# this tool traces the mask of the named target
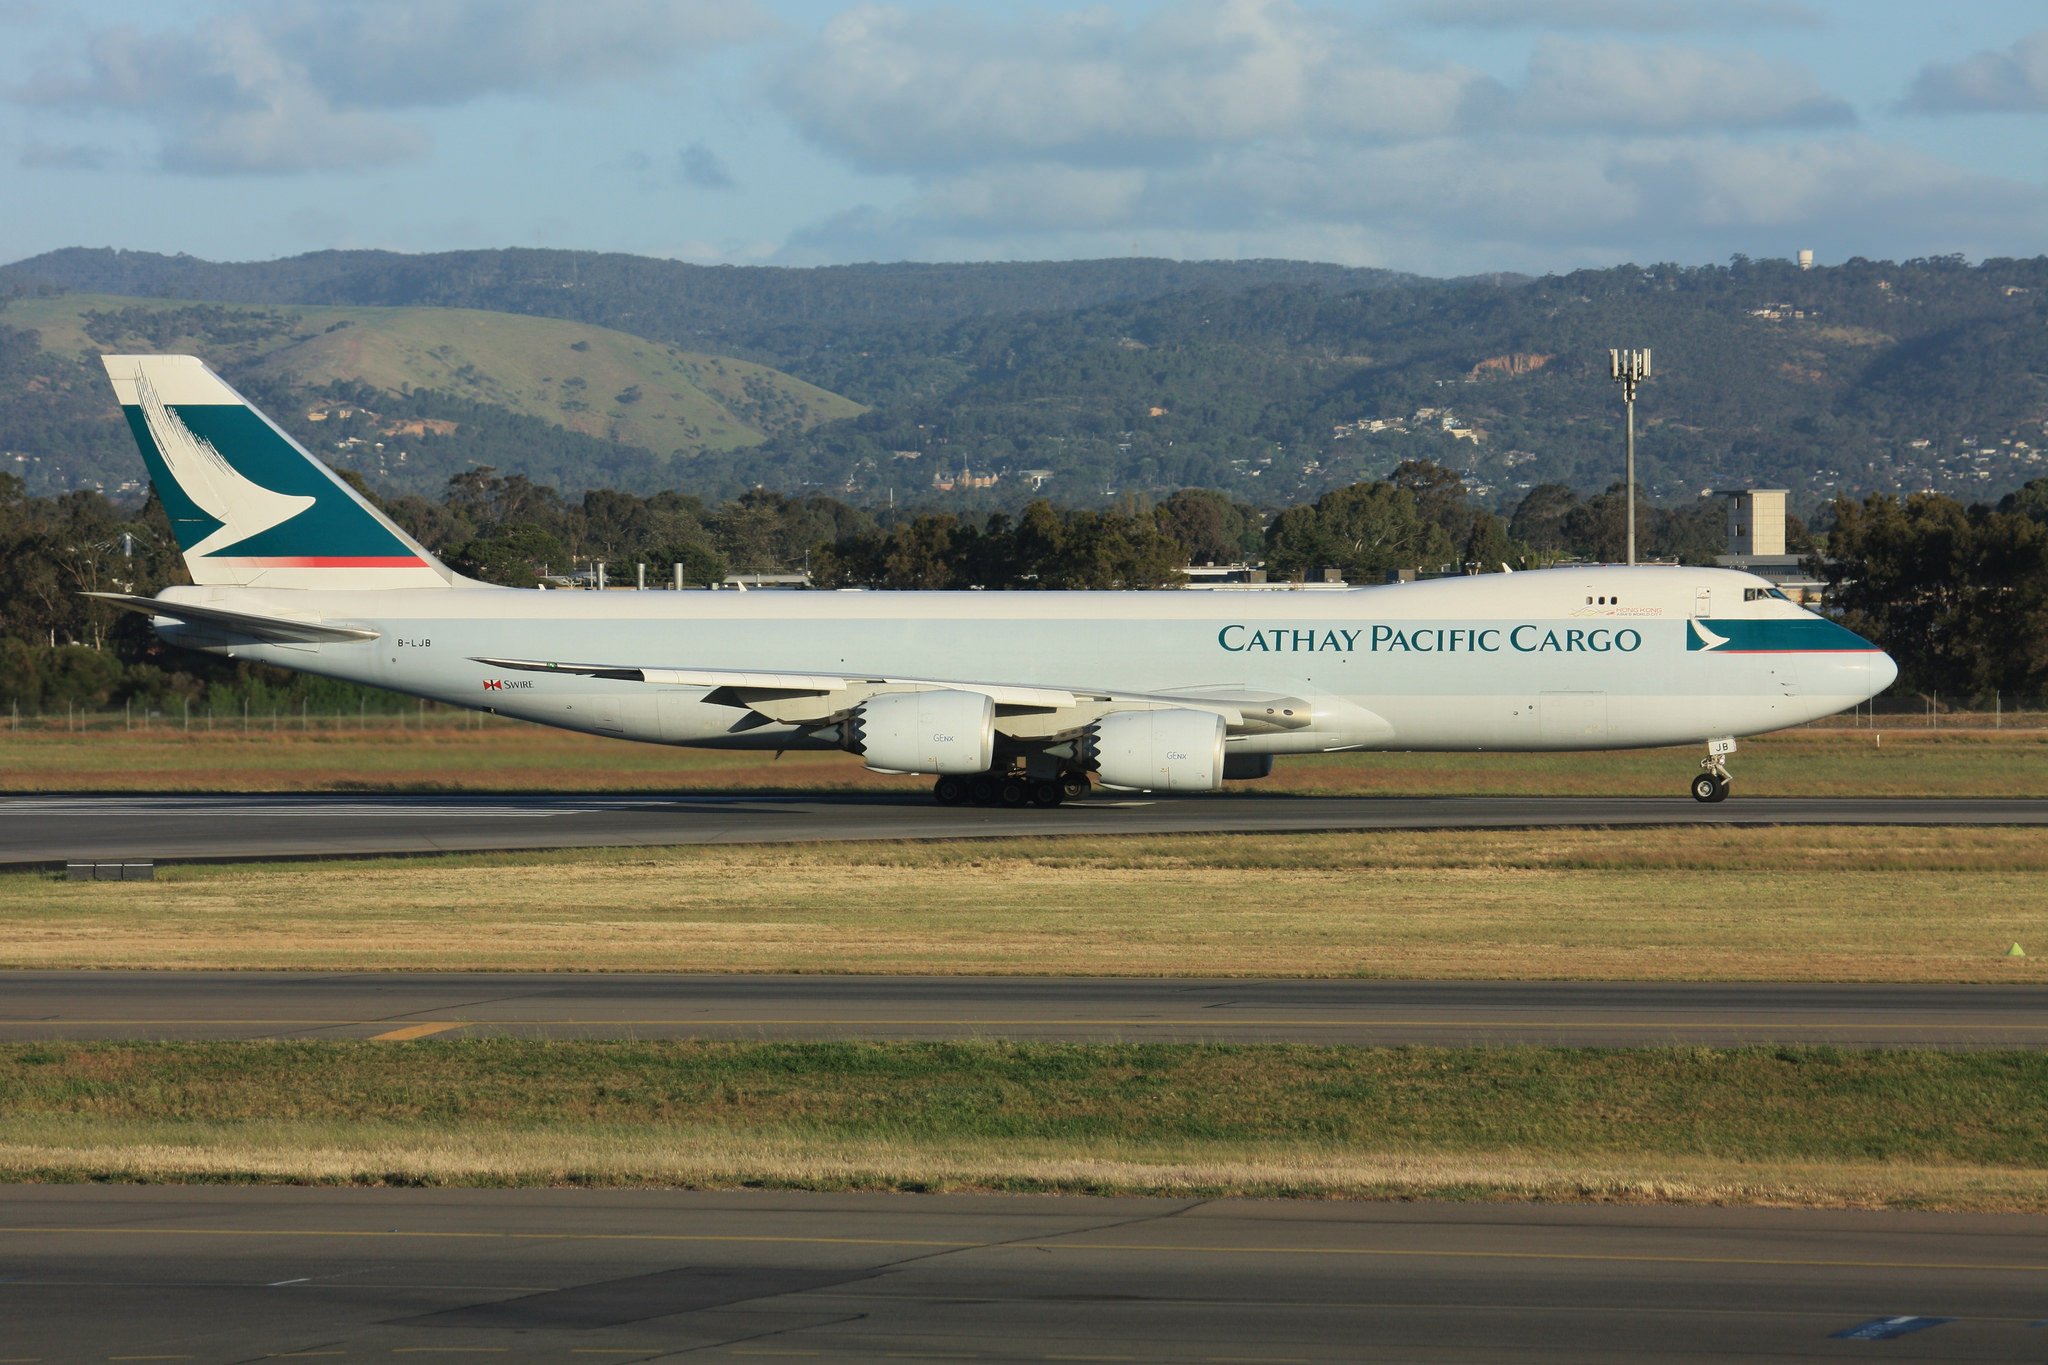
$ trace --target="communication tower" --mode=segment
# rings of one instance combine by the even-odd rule
[[[1633,350],[1610,349],[1611,377],[1621,385],[1626,411],[1626,511],[1627,539],[1626,564],[1633,566],[1636,562],[1635,428],[1633,413],[1637,384],[1651,375],[1651,353],[1649,349]]]

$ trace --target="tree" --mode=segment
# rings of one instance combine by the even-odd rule
[[[1563,557],[1571,548],[1565,524],[1580,505],[1579,495],[1568,484],[1546,483],[1531,489],[1518,506],[1510,521],[1509,533],[1512,538],[1527,545],[1540,560],[1549,561]]]
[[[1497,515],[1482,511],[1475,514],[1463,551],[1464,563],[1482,573],[1500,572],[1504,567],[1510,567],[1521,558],[1511,540],[1505,523]]]
[[[1338,567],[1350,581],[1374,581],[1395,570],[1439,567],[1453,559],[1457,550],[1443,529],[1420,514],[1413,492],[1385,483],[1353,484],[1327,493],[1310,508],[1292,508],[1280,515],[1269,534],[1269,568],[1289,575],[1306,575],[1324,567]]]
[[[532,587],[543,574],[565,572],[569,567],[569,555],[555,536],[533,523],[518,523],[501,528],[493,534],[469,540],[448,550],[447,563],[459,572],[501,586]]]
[[[1573,509],[1565,518],[1564,531],[1568,545],[1576,553],[1599,563],[1624,563],[1627,556],[1627,521],[1628,501],[1625,483],[1615,482],[1605,491]],[[1639,556],[1648,548],[1650,534],[1656,523],[1656,509],[1639,497],[1636,504],[1636,529]]]
[[[1828,537],[1828,558],[1819,564],[1844,623],[1882,645],[1898,661],[1905,686],[1962,698],[1998,691],[2037,696],[2048,684],[2048,526],[2021,511],[1968,507],[1940,494],[1918,493],[1903,499],[1875,494],[1859,502],[1841,496],[1833,505],[1834,526]]]
[[[898,528],[890,540],[882,565],[885,586],[903,589],[944,589],[956,586],[956,557],[959,521],[951,515],[921,516]]]
[[[1400,463],[1388,477],[1388,482],[1413,494],[1419,514],[1440,527],[1453,544],[1462,544],[1471,532],[1473,513],[1462,478],[1454,471],[1434,461],[1411,459]]]
[[[1253,509],[1209,488],[1185,488],[1174,491],[1159,505],[1156,514],[1163,530],[1184,547],[1189,563],[1234,563],[1246,556],[1248,539],[1256,546],[1260,520]]]

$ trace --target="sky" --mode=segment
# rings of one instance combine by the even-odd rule
[[[1311,259],[1440,275],[1751,257],[2035,256],[2048,249],[2048,7],[2039,0],[1364,0],[1111,0],[1107,3],[846,3],[842,0],[0,0],[0,262],[82,244],[250,261],[331,248],[565,247],[737,264],[1166,257]]]

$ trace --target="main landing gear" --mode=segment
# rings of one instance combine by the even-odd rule
[[[1032,778],[1020,769],[1002,772],[992,771],[969,776],[947,775],[937,778],[933,785],[933,796],[942,805],[999,806],[1017,808],[1029,805],[1047,808],[1088,795],[1092,787],[1086,773],[1066,772],[1056,779]]]
[[[1733,738],[1724,737],[1708,740],[1708,756],[1701,760],[1702,771],[1691,780],[1690,789],[1693,799],[1703,803],[1717,803],[1725,800],[1729,793],[1732,779],[1723,761],[1725,757],[1735,751],[1736,745]]]

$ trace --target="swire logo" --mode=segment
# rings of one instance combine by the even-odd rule
[[[530,680],[507,680],[490,678],[482,680],[482,689],[488,691],[515,689],[531,689],[534,683]]]

